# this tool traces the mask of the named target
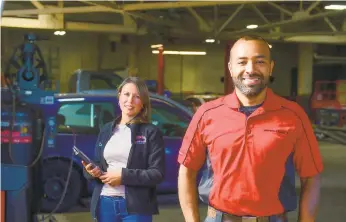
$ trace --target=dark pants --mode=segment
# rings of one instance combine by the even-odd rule
[[[208,214],[204,222],[288,222],[288,220],[286,214],[276,215],[265,217],[250,217],[230,215],[231,214],[224,213],[211,207],[208,207]]]
[[[97,221],[100,222],[152,222],[152,215],[144,215],[130,214],[127,212],[126,205],[126,200],[122,197],[115,197],[101,196],[99,200],[98,206],[98,210]]]

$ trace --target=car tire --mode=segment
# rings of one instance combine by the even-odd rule
[[[80,197],[82,185],[81,175],[79,171],[74,167],[72,167],[72,171],[70,176],[70,180],[68,181],[67,180],[70,167],[70,162],[63,160],[50,160],[43,163],[42,173],[43,191],[43,195],[41,198],[41,207],[40,212],[51,213],[56,207],[60,200],[67,182],[68,182],[69,182],[67,190],[63,200],[61,204],[58,208],[56,212],[65,212],[71,209],[78,201]]]

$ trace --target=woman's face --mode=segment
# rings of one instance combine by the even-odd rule
[[[119,95],[119,102],[120,108],[122,112],[122,115],[126,115],[128,117],[133,117],[137,115],[141,110],[143,108],[143,104],[141,100],[140,95],[135,84],[131,83],[128,83],[123,86],[121,91]]]

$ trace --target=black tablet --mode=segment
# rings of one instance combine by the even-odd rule
[[[86,163],[89,164],[90,162],[93,166],[93,168],[97,166],[88,156],[75,146],[73,148],[74,155],[78,156],[78,157]]]

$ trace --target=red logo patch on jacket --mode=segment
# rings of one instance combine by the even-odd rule
[[[135,144],[145,144],[146,142],[146,137],[141,135],[140,136],[136,136]]]

